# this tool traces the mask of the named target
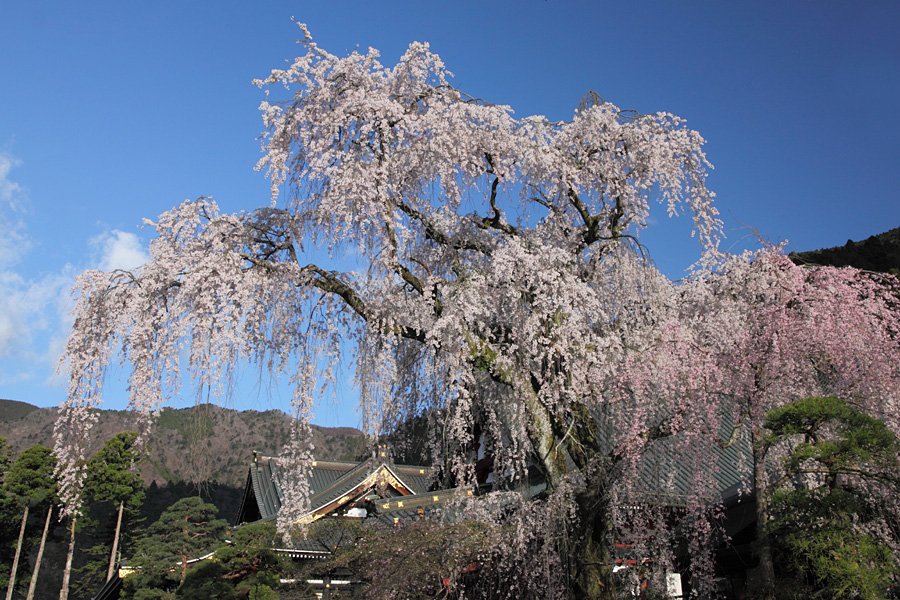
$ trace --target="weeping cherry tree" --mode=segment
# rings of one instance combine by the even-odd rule
[[[323,386],[336,382],[342,357],[352,354],[365,427],[375,436],[406,418],[423,414],[439,417],[441,430],[433,430],[435,458],[459,485],[471,482],[475,475],[467,456],[476,422],[495,459],[495,476],[513,486],[534,465],[547,483],[547,511],[523,508],[523,527],[569,537],[550,541],[559,569],[546,577],[546,593],[599,597],[610,593],[611,487],[628,476],[647,445],[687,430],[692,409],[714,416],[719,398],[693,392],[700,385],[657,350],[681,343],[676,333],[691,328],[681,304],[685,292],[654,270],[638,241],[656,202],[670,215],[688,214],[708,266],[717,262],[721,226],[707,181],[702,137],[670,113],[635,115],[589,94],[568,121],[553,122],[541,116],[515,118],[511,107],[488,103],[454,88],[442,61],[426,44],[413,43],[394,67],[384,67],[376,50],[337,57],[316,46],[303,26],[303,56],[257,83],[268,94],[261,106],[265,127],[258,169],[266,171],[272,186],[272,200],[249,212],[224,215],[210,198],[187,201],[146,224],[155,230],[150,262],[134,272],[86,272],[78,278],[74,328],[65,353],[72,375],[57,427],[57,453],[67,469],[60,490],[69,512],[78,511],[86,440],[113,352],[130,365],[130,405],[148,417],[180,388],[182,377],[218,396],[227,393],[236,365],[250,363],[292,386],[295,424],[287,454],[296,468],[286,482],[280,529],[287,534],[306,510],[309,418]],[[551,512],[566,526],[548,525]],[[602,426],[613,414],[615,430]],[[186,346],[187,365],[178,363]]]

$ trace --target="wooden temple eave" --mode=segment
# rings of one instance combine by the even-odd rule
[[[395,498],[389,499],[384,499],[375,503],[378,510],[382,512],[408,508],[414,508],[442,503],[463,493],[458,489],[450,489],[416,495],[412,498],[404,499]],[[475,492],[471,489],[465,489],[465,495],[472,496]]]

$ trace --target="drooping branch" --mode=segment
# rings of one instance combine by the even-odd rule
[[[352,287],[340,279],[336,273],[327,271],[313,264],[309,264],[302,268],[302,272],[310,276],[305,282],[323,291],[338,297],[359,316],[366,322],[370,322],[375,316],[364,301]],[[395,325],[393,333],[401,337],[423,343],[426,343],[426,332],[406,325]]]
[[[744,421],[748,414],[750,408],[746,407],[742,411],[738,420],[734,425],[729,436],[724,439],[714,434],[714,438],[718,446],[722,449],[726,449],[732,446],[738,438],[739,434],[743,427]]]
[[[493,250],[490,245],[481,241],[473,239],[462,239],[458,236],[453,236],[441,230],[426,214],[403,202],[398,202],[397,207],[411,219],[417,221],[422,225],[426,238],[441,246],[456,250],[469,250],[481,253],[486,256],[490,256]]]

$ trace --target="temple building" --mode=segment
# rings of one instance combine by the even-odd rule
[[[325,517],[361,518],[375,517],[386,523],[395,523],[416,518],[422,513],[418,510],[437,506],[460,492],[456,490],[433,490],[434,471],[431,467],[394,464],[388,446],[379,446],[370,458],[360,463],[328,461],[313,461],[309,479],[310,493],[310,508],[300,521],[310,523]],[[274,520],[282,504],[283,494],[278,482],[280,469],[277,457],[267,457],[255,453],[249,468],[247,483],[235,525]]]
[[[324,528],[324,533],[295,541],[292,548],[277,549],[279,553],[297,560],[323,559],[334,551],[353,543],[353,536],[343,536],[341,523],[356,522],[366,519],[376,519],[388,525],[395,525],[421,518],[460,493],[473,493],[457,489],[443,490],[435,489],[434,472],[431,467],[394,464],[390,447],[381,444],[366,461],[359,462],[313,461],[308,479],[310,499],[308,511],[298,521],[307,525],[322,520],[332,520],[338,527]],[[267,457],[254,452],[249,468],[246,486],[235,525],[275,520],[284,498],[280,484],[282,467],[277,457]],[[317,577],[306,580],[306,584],[313,588],[320,597],[326,597],[329,591],[353,586],[354,576],[348,571],[345,576]]]
[[[307,524],[320,522],[319,533],[294,542],[292,548],[276,549],[281,553],[297,560],[321,559],[354,543],[355,537],[341,532],[366,519],[376,519],[387,525],[396,525],[428,516],[460,494],[472,495],[487,492],[493,488],[490,456],[475,455],[471,456],[477,477],[476,487],[460,489],[438,489],[433,467],[397,464],[393,462],[390,446],[377,446],[370,457],[360,462],[313,461],[308,477],[310,500],[308,509],[297,522]],[[634,510],[634,521],[616,526],[615,570],[639,567],[643,558],[632,551],[632,539],[643,537],[641,511],[655,507],[669,515],[669,526],[677,533],[691,501],[692,470],[697,464],[683,458],[663,441],[647,452],[638,465],[638,476],[622,506]],[[747,565],[754,561],[751,550],[755,526],[755,499],[742,480],[740,465],[750,451],[745,439],[736,444],[697,459],[719,461],[710,502],[721,503],[723,532],[728,536],[716,551],[718,583],[722,597],[739,597],[743,587]],[[284,474],[278,458],[254,454],[249,468],[245,490],[235,525],[275,520],[285,498],[279,483]],[[309,579],[305,582],[326,598],[329,590],[350,587],[356,582],[348,571],[345,577]],[[680,574],[672,571],[669,598],[685,598],[689,588],[683,588]],[[539,497],[545,486],[539,474],[529,472],[529,481],[522,491]],[[685,569],[690,562],[686,555],[675,558]]]

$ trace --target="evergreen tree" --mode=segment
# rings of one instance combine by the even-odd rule
[[[56,467],[56,459],[52,450],[42,445],[34,445],[21,453],[16,459],[4,478],[4,484],[7,491],[17,498],[20,504],[33,506],[31,508],[45,507],[56,502],[56,494],[57,486],[54,471]]]
[[[3,483],[5,475],[11,466],[12,460],[12,449],[5,437],[0,436],[0,484]]]
[[[764,442],[771,446],[781,443],[791,444],[784,458],[784,474],[773,490],[771,505],[773,518],[770,527],[777,549],[783,556],[779,561],[793,581],[780,587],[782,598],[806,598],[817,594],[836,599],[857,599],[875,600],[885,597],[900,568],[890,549],[900,543],[900,514],[896,506],[896,495],[900,488],[900,442],[884,423],[860,412],[840,398],[810,397],[772,411],[767,415],[766,426],[770,433]]]
[[[204,561],[188,571],[181,586],[177,590],[176,597],[185,600],[207,600],[213,598],[220,600],[231,600],[236,598],[234,587],[225,577],[225,568],[218,561]]]
[[[188,571],[188,560],[195,558],[200,558],[216,550],[224,540],[227,524],[224,520],[216,518],[217,508],[198,497],[190,497],[180,500],[168,508],[137,542],[130,566],[136,569],[137,573],[125,579],[124,597],[138,599],[160,597],[175,592],[184,581]]]
[[[0,589],[7,589],[9,584],[10,569],[13,562],[16,550],[16,542],[19,529],[19,522],[21,518],[21,511],[12,495],[8,494],[3,483],[12,461],[12,451],[5,437],[0,436],[0,541],[0,565],[4,565],[0,570]]]
[[[16,582],[24,583],[23,577],[25,569],[24,550],[22,546],[29,512],[42,515],[57,503],[57,483],[55,475],[56,458],[52,450],[42,445],[34,445],[20,454],[4,477],[4,486],[6,491],[14,500],[22,517],[18,539],[20,544],[15,553],[7,590],[7,599],[11,598]],[[47,528],[45,525],[35,565],[39,569],[43,546],[46,539]],[[29,595],[33,595],[34,589],[30,586]],[[44,523],[49,522],[41,518]]]
[[[231,544],[217,551],[216,559],[223,567],[223,577],[235,586],[235,592],[241,595],[249,594],[253,597],[270,597],[279,584],[279,575],[284,569],[279,557],[272,549],[279,541],[274,522],[266,522],[243,526],[235,532]]]
[[[118,434],[109,440],[88,462],[85,483],[85,493],[93,502],[111,505],[102,507],[98,529],[95,537],[103,542],[86,551],[95,558],[79,570],[84,574],[76,585],[78,591],[95,589],[105,580],[113,576],[119,557],[127,549],[123,547],[130,540],[129,527],[136,523],[145,494],[143,481],[137,471],[137,466],[144,456],[136,446],[137,432],[127,431]],[[108,523],[109,527],[103,527],[103,522]],[[101,508],[94,506],[95,511]]]

